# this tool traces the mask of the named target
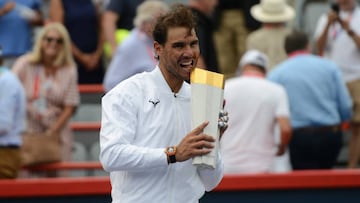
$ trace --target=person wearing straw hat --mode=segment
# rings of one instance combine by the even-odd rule
[[[262,27],[249,35],[247,39],[247,50],[254,49],[261,51],[266,54],[269,58],[269,71],[277,64],[281,62],[287,58],[284,47],[284,41],[285,37],[291,30],[285,24],[295,18],[295,12],[293,8],[286,3],[286,0],[261,0],[260,4],[254,5],[251,9],[251,14],[254,18],[262,23]]]

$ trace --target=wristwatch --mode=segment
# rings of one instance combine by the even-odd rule
[[[168,147],[165,149],[165,153],[167,154],[168,159],[168,163],[175,163],[176,161],[176,156],[175,158],[176,150],[176,146],[170,146],[172,147]]]

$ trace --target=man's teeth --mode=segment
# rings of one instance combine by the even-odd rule
[[[188,61],[190,62],[181,63],[182,66],[188,66],[192,65],[192,61]]]

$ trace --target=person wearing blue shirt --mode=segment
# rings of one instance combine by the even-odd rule
[[[152,35],[153,28],[156,22],[157,17],[167,12],[169,8],[166,3],[159,1],[147,1],[139,5],[134,21],[135,26],[132,30],[129,35],[117,48],[110,63],[107,71],[105,75],[103,84],[106,92],[110,91],[114,87],[119,83],[135,74],[147,71],[147,72],[152,71],[157,64],[158,63],[154,55],[153,45],[154,41]]]
[[[32,32],[33,26],[38,25],[42,25],[43,21],[43,17],[40,8],[41,10],[42,1],[38,0],[15,0],[17,1],[0,0],[0,43],[2,47],[3,53],[3,61],[4,65],[10,68],[18,56],[22,55],[31,50],[32,46]]]
[[[22,143],[21,138],[21,134],[24,129],[24,122],[26,110],[25,109],[25,94],[22,85],[16,76],[4,66],[1,66],[2,62],[1,55],[0,56],[0,158],[0,179],[5,179],[16,178],[21,166],[21,162],[20,147]]]
[[[351,115],[352,103],[350,96],[337,65],[332,62],[309,53],[309,45],[307,35],[301,32],[295,31],[286,37],[285,42],[285,48],[289,58],[275,67],[275,69],[268,76],[270,80],[283,85],[287,92],[289,99],[293,136],[289,146],[291,163],[294,170],[301,169],[328,169],[333,167],[342,146],[342,134],[341,123],[350,119]]]

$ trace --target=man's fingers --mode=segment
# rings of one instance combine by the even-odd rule
[[[211,152],[212,150],[213,149],[206,148],[202,148],[200,149],[195,149],[192,154],[194,155],[192,156],[196,156],[205,155]]]
[[[213,142],[210,142],[203,140],[198,142],[197,142],[192,145],[193,148],[199,149],[206,148],[210,149],[214,148],[214,144],[211,143]]]
[[[195,128],[192,132],[192,133],[197,134],[201,134],[199,133],[203,132],[204,128],[210,123],[207,121],[205,122],[204,122]]]
[[[216,139],[211,136],[205,134],[201,134],[199,135],[193,136],[192,138],[192,142],[198,142],[203,140],[209,142],[214,142],[215,140]]]

